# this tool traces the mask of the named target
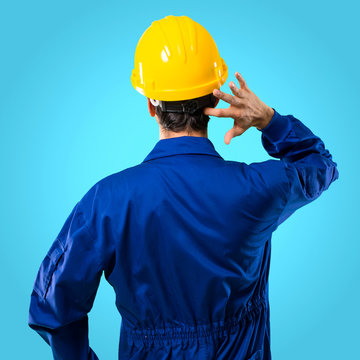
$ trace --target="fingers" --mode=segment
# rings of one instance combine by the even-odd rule
[[[229,86],[231,90],[234,95],[240,98],[243,97],[243,94],[242,94],[240,89],[237,87],[236,87],[235,83],[231,81],[229,84]]]
[[[213,92],[214,96],[215,96],[219,99],[221,99],[231,105],[238,106],[240,105],[239,97],[241,96],[240,90],[238,88],[236,93],[234,88],[236,88],[235,83],[231,82],[233,85],[232,92],[233,90],[234,95],[239,94],[239,96],[233,96],[229,94],[225,93],[218,89],[214,89]],[[232,107],[226,109],[212,108],[206,107],[203,111],[204,114],[209,116],[226,117],[233,117],[234,111],[230,109]]]
[[[247,90],[249,89],[245,81],[239,72],[236,72],[235,75],[238,81],[239,81],[240,87],[243,90]]]
[[[229,108],[225,109],[217,108],[213,108],[206,107],[203,111],[204,114],[209,116],[226,117],[231,117],[231,113]]]
[[[232,127],[225,135],[225,136],[224,140],[227,145],[229,145],[231,141],[231,139],[237,136],[239,136],[243,134],[247,129],[242,128],[238,127]]]
[[[215,89],[213,92],[214,95],[218,98],[228,103],[233,105],[237,105],[238,104],[238,100],[233,96],[229,94],[225,93],[218,89]]]

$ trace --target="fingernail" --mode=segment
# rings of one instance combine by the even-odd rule
[[[215,89],[217,90],[214,90],[214,95],[216,95],[216,96],[220,95],[220,94],[219,90]]]

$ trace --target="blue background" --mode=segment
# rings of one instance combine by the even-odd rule
[[[338,166],[340,177],[319,199],[298,211],[273,233],[272,260],[270,274],[271,342],[273,359],[345,359],[359,357],[360,239],[357,231],[359,195],[359,82],[359,6],[353,1],[330,2],[326,1],[229,1],[225,2],[181,1],[176,5],[169,1],[60,1],[13,1],[0,4],[0,71],[1,197],[0,258],[2,282],[1,297],[1,357],[9,359],[35,358],[39,360],[51,358],[49,346],[27,326],[29,301],[34,279],[41,262],[72,208],[93,184],[108,175],[140,163],[159,139],[157,122],[148,113],[146,99],[132,88],[130,81],[137,41],[151,22],[167,15],[187,15],[204,26],[212,35],[229,69],[229,77],[222,89],[230,93],[228,85],[237,70],[241,73],[252,91],[281,114],[291,114],[298,118],[325,142]],[[103,277],[90,318],[90,344],[101,359],[116,359],[121,319],[115,307],[115,297],[109,284]],[[251,162],[270,158],[262,147],[259,133],[254,127],[225,145],[223,136],[233,125],[233,119],[211,118],[208,136],[224,159]],[[227,107],[223,101],[217,107]]]

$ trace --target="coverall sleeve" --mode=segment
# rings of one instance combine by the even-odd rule
[[[91,205],[85,203],[90,197],[86,196],[79,202],[75,206],[65,222],[60,232],[52,244],[41,264],[36,277],[31,295],[28,325],[38,333],[51,347],[54,359],[60,360],[72,360],[99,359],[89,345],[88,334],[88,318],[87,314],[92,308],[103,270],[101,245],[92,231],[87,208]]]
[[[339,175],[337,167],[337,163],[332,160],[332,156],[326,148],[322,140],[298,119],[291,115],[282,116],[274,109],[274,115],[270,122],[264,129],[260,130],[262,134],[261,136],[262,144],[269,155],[280,160],[269,160],[269,163],[278,162],[273,168],[273,179],[277,179],[277,183],[274,186],[274,191],[279,193],[284,200],[276,223],[275,228],[283,222],[298,209],[319,197],[324,190],[327,190],[331,183],[338,179]]]

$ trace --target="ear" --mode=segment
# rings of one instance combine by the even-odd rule
[[[151,116],[154,117],[155,115],[155,108],[153,104],[151,103],[149,98],[147,98],[148,105],[148,109]]]

